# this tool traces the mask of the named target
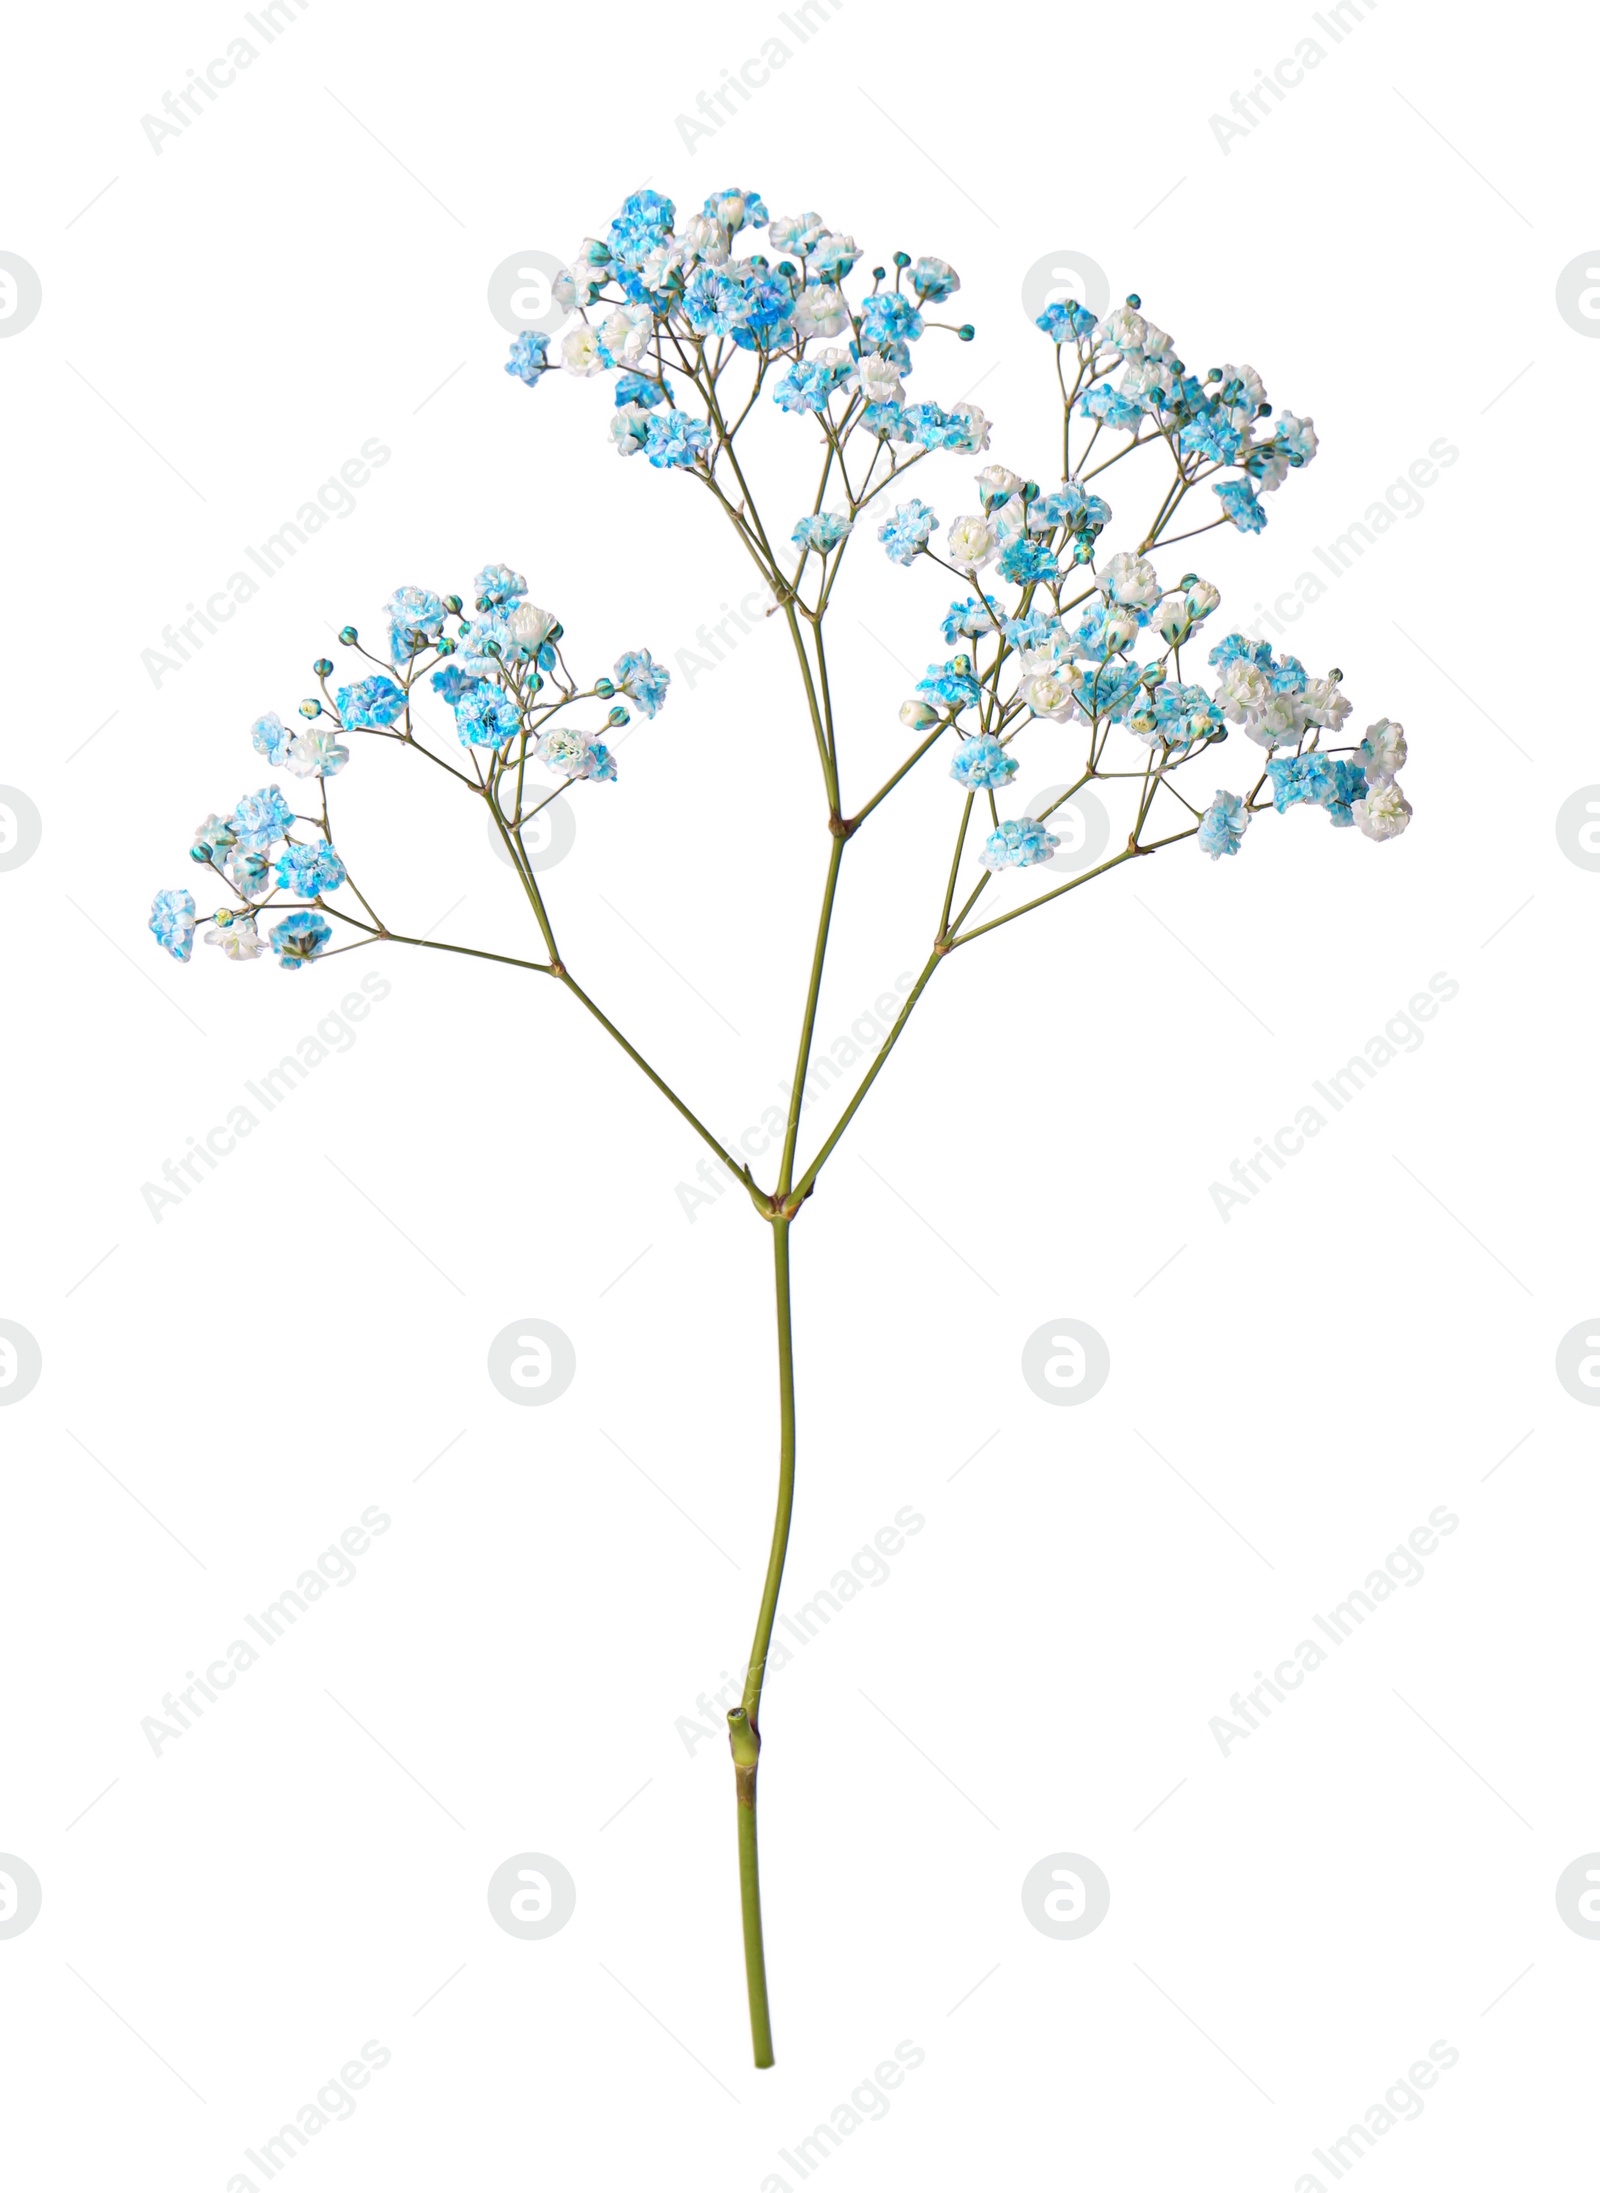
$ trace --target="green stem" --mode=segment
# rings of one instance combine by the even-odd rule
[[[795,1485],[796,1425],[790,1284],[789,1218],[773,1218],[774,1263],[780,1403],[780,1450],[778,1496],[767,1572],[740,1705],[729,1713],[730,1747],[735,1765],[742,1922],[754,2061],[756,2068],[768,2068],[774,2063],[760,1905],[756,1805],[760,1703],[790,1533]]]

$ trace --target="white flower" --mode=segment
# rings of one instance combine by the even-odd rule
[[[1200,621],[1213,612],[1221,601],[1220,591],[1208,581],[1197,578],[1190,583],[1185,597],[1191,619]]]
[[[1096,583],[1108,599],[1127,606],[1151,607],[1161,598],[1162,589],[1153,565],[1145,558],[1123,551],[1113,555],[1096,577]]]
[[[1243,723],[1264,711],[1273,696],[1269,677],[1258,665],[1244,658],[1235,658],[1224,666],[1216,696],[1230,722]]]
[[[564,367],[577,377],[592,377],[606,370],[606,360],[601,350],[600,335],[591,325],[583,324],[567,332],[561,344]]]
[[[615,409],[609,422],[609,432],[619,455],[626,457],[641,452],[650,415],[644,406],[631,403]]]
[[[1268,750],[1280,744],[1296,744],[1307,726],[1300,695],[1282,692],[1270,693],[1263,707],[1245,721],[1246,735]]]
[[[769,224],[768,235],[772,247],[781,254],[792,252],[803,255],[828,233],[821,216],[812,210],[799,215],[774,217]]]
[[[535,656],[558,621],[554,615],[529,602],[520,602],[504,621],[512,639]]]
[[[815,335],[834,336],[842,332],[848,321],[848,311],[842,292],[835,286],[823,284],[805,288],[794,302],[792,321],[794,333],[803,341]]]
[[[241,962],[254,961],[269,950],[268,942],[259,936],[253,918],[235,916],[227,926],[212,926],[204,932],[207,945],[220,946],[230,960]]]
[[[899,712],[901,722],[913,730],[926,730],[939,720],[939,711],[921,698],[913,696],[903,703]]]
[[[1412,810],[1396,780],[1388,778],[1371,787],[1366,797],[1353,803],[1353,815],[1361,831],[1371,839],[1382,842],[1398,836],[1405,830],[1412,816]]]
[[[981,499],[987,511],[995,501],[1003,501],[1018,496],[1024,483],[1020,475],[998,464],[993,464],[982,469],[976,477]]]
[[[1175,384],[1175,377],[1170,367],[1158,359],[1142,357],[1130,361],[1120,379],[1118,391],[1129,402],[1141,404],[1152,394],[1157,392],[1169,397]]]
[[[872,353],[861,360],[859,368],[859,380],[863,396],[868,403],[899,403],[904,399],[905,391],[892,359]]]
[[[1137,352],[1143,349],[1149,325],[1136,310],[1125,304],[1117,307],[1107,314],[1100,324],[1098,336],[1108,344],[1124,352]]]
[[[1337,678],[1310,679],[1300,699],[1301,711],[1307,723],[1329,731],[1337,731],[1352,712],[1352,705],[1342,692]]]
[[[729,238],[718,222],[703,214],[698,214],[689,218],[684,227],[684,240],[690,252],[700,261],[713,264],[722,262],[730,256]]]
[[[1021,695],[1035,716],[1058,722],[1067,721],[1075,712],[1077,688],[1083,683],[1083,672],[1076,664],[1038,672],[1025,678],[1020,688]]]
[[[1360,746],[1359,754],[1370,783],[1375,787],[1386,780],[1391,780],[1407,760],[1407,747],[1402,725],[1383,719],[1368,728]]]
[[[995,557],[998,545],[995,529],[981,516],[963,516],[956,519],[949,529],[947,546],[950,563],[973,576]]]
[[[1136,638],[1140,628],[1137,615],[1133,609],[1108,602],[1100,622],[1100,632],[1108,651],[1119,652],[1129,647]]]
[[[646,353],[653,328],[653,315],[647,305],[636,304],[617,307],[600,327],[600,339],[613,364],[633,368]]]
[[[1265,384],[1251,366],[1236,366],[1229,364],[1222,367],[1223,385],[1237,382],[1242,384],[1240,392],[1230,407],[1231,422],[1241,428],[1248,426],[1257,415],[1260,404],[1266,400]]]
[[[1153,621],[1160,636],[1170,644],[1180,644],[1190,630],[1192,619],[1184,596],[1180,594],[1163,596]]]
[[[349,760],[349,749],[337,740],[331,732],[307,730],[296,734],[290,742],[284,766],[290,773],[302,778],[326,778],[337,774]]]

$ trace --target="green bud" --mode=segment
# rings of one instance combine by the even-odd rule
[[[893,255],[893,260],[896,267],[903,270],[911,265],[911,259],[909,254],[903,251],[896,251]]]
[[[975,334],[975,327],[970,323],[965,323],[957,329],[958,340],[965,343],[973,341]]]
[[[627,711],[619,706],[615,706],[608,713],[607,722],[610,727],[617,728],[625,726],[630,720]]]
[[[450,614],[460,614],[463,605],[461,597],[451,594],[444,597],[444,606]]]
[[[201,864],[210,864],[212,856],[209,848],[202,844],[195,844],[190,847],[190,858],[194,861]]]
[[[314,674],[321,678],[325,678],[333,673],[334,666],[331,660],[327,658],[318,658],[313,665]]]
[[[610,678],[602,677],[597,679],[594,689],[598,697],[607,699],[611,698],[616,689]]]
[[[357,628],[350,624],[341,629],[338,635],[341,644],[348,646],[353,646],[357,644],[359,636]]]
[[[437,645],[437,650],[440,655],[447,655],[454,652],[456,648],[456,641],[448,636],[442,636]]]

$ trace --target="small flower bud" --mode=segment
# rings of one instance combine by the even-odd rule
[[[353,646],[357,644],[359,636],[357,628],[351,625],[347,625],[340,630],[338,637],[341,643],[346,646]]]
[[[461,597],[453,593],[444,597],[444,606],[449,613],[459,615],[463,606]]]
[[[607,718],[608,726],[615,728],[620,728],[626,725],[630,720],[627,711],[619,706],[615,706],[609,712]]]
[[[325,678],[333,673],[334,666],[331,660],[327,658],[318,658],[313,665],[314,674],[321,678]]]
[[[972,342],[975,335],[975,327],[970,323],[965,323],[956,330],[958,340],[964,343]]]
[[[322,705],[319,699],[309,698],[299,703],[299,713],[308,720],[315,720],[322,712]]]
[[[213,914],[212,919],[215,925],[220,928],[227,928],[233,925],[235,918],[234,911],[226,907],[219,907]]]
[[[454,652],[457,644],[455,639],[443,635],[437,644],[437,652],[441,655],[447,655]]]
[[[597,696],[604,699],[611,698],[616,689],[612,681],[606,677],[601,677],[596,680],[594,689]]]
[[[190,858],[197,863],[210,864],[212,856],[210,848],[204,844],[196,843],[190,847]]]
[[[903,251],[896,251],[893,255],[893,261],[896,267],[903,270],[911,265],[911,258],[909,254]]]
[[[914,697],[904,702],[899,712],[901,722],[909,728],[916,730],[928,729],[939,721],[939,712],[925,701]]]

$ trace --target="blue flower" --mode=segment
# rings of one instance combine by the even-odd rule
[[[702,264],[690,278],[683,296],[683,311],[698,334],[730,336],[744,348],[770,347],[782,334],[793,314],[794,297],[787,281],[753,262],[737,262],[721,265]]]
[[[503,369],[529,386],[533,386],[545,371],[553,370],[546,361],[550,338],[545,333],[525,331],[518,334],[511,346],[509,359]]]
[[[915,340],[924,332],[921,315],[907,299],[895,292],[880,292],[865,299],[860,308],[861,340],[879,349],[895,342]]]
[[[899,424],[894,433],[895,439],[932,450],[944,447],[952,438],[959,442],[964,437],[965,421],[947,414],[935,403],[926,401],[903,407]]]
[[[1187,453],[1197,453],[1222,465],[1232,465],[1236,460],[1245,440],[1239,429],[1233,425],[1226,414],[1219,409],[1206,412],[1185,424],[1180,430],[1179,439],[1180,449]]]
[[[336,697],[336,706],[345,728],[382,728],[392,723],[405,707],[405,695],[391,679],[379,676],[366,679],[353,686],[340,689]]]
[[[893,516],[880,527],[878,536],[891,560],[903,566],[908,566],[916,553],[925,547],[937,522],[933,509],[916,497],[908,503],[896,506]]]
[[[1000,788],[1017,773],[1018,764],[992,735],[985,734],[962,741],[953,760],[950,775],[970,791]]]
[[[1100,496],[1086,492],[1077,480],[1069,480],[1059,489],[1038,497],[1029,509],[1029,528],[1036,530],[1064,526],[1070,534],[1094,539],[1113,516],[1110,507]]]
[[[1265,529],[1268,514],[1258,501],[1254,482],[1248,479],[1234,479],[1214,484],[1214,492],[1223,504],[1224,514],[1235,527],[1244,532],[1255,533]]]
[[[614,664],[614,681],[618,688],[632,700],[647,718],[654,718],[663,706],[671,674],[663,667],[654,663],[649,650],[626,651]]]
[[[340,886],[346,879],[346,865],[329,844],[319,841],[307,844],[287,846],[276,864],[276,880],[279,887],[306,899],[314,899]]]
[[[815,243],[808,255],[811,274],[827,282],[838,283],[860,259],[861,253],[850,236],[829,233]]]
[[[476,681],[454,702],[454,715],[459,738],[464,745],[498,747],[521,729],[521,717],[516,703],[489,681]]]
[[[1035,606],[1024,616],[1005,619],[1003,628],[1006,640],[1017,649],[1039,646],[1061,627],[1059,618],[1046,609]]]
[[[195,929],[195,901],[187,890],[161,890],[154,896],[148,925],[158,944],[180,962],[188,962],[192,953]]]
[[[999,568],[1001,576],[1013,584],[1024,584],[1054,581],[1060,576],[1056,554],[1047,544],[1028,540],[1019,536],[1008,542],[1000,557]]]
[[[997,606],[995,597],[984,595],[981,601],[975,597],[968,597],[965,601],[952,603],[943,623],[942,634],[947,644],[953,644],[957,637],[981,637],[993,633],[995,626],[994,612]]]
[[[799,360],[773,388],[774,401],[791,413],[816,413],[821,412],[850,369],[848,356],[831,362],[820,357]]]
[[[903,415],[901,404],[891,401],[881,401],[867,405],[862,411],[859,423],[881,439],[897,438],[901,434]]]
[[[790,539],[797,545],[825,556],[837,547],[852,530],[854,520],[843,513],[824,512],[802,516],[795,525]]]
[[[665,401],[670,407],[673,400],[670,385],[633,372],[623,372],[619,377],[614,390],[614,406],[619,409],[628,405],[636,405],[648,410]]]
[[[1249,811],[1240,796],[1219,789],[1200,820],[1196,840],[1200,850],[1215,862],[1222,857],[1236,855],[1250,819]]]
[[[1094,419],[1115,430],[1135,432],[1145,416],[1140,407],[1107,386],[1101,385],[1090,390],[1080,402],[1080,414]]]
[[[276,786],[242,796],[230,818],[238,843],[246,852],[261,853],[284,834],[296,818]]]
[[[256,721],[251,730],[251,742],[255,750],[265,756],[272,767],[284,767],[291,735],[275,712],[269,711]]]
[[[651,418],[645,444],[645,452],[652,466],[688,468],[708,449],[710,436],[706,424],[674,408],[664,416]]]
[[[1064,341],[1082,339],[1093,334],[1098,324],[1094,314],[1074,301],[1052,302],[1036,319],[1035,324],[1059,345]]]
[[[527,593],[527,580],[503,564],[495,564],[486,567],[477,574],[474,581],[474,598],[480,602],[487,602],[492,609],[505,609]]]
[[[293,970],[320,953],[332,937],[331,927],[321,915],[311,910],[299,910],[289,914],[269,931],[269,939],[282,967]]]
[[[429,681],[432,688],[445,702],[453,707],[462,695],[483,681],[465,671],[457,663],[453,662],[433,672]]]
[[[1364,769],[1345,760],[1315,752],[1301,756],[1267,761],[1267,774],[1272,784],[1275,808],[1280,813],[1301,802],[1325,808],[1335,826],[1348,827],[1354,822],[1353,803],[1367,796],[1368,784]]]
[[[444,605],[437,595],[423,587],[408,585],[397,590],[386,606],[390,629],[391,657],[398,664],[403,664],[422,648],[436,645],[441,635],[445,616]]]
[[[962,658],[942,665],[930,665],[926,676],[917,683],[916,692],[956,710],[977,703],[981,690],[980,682]]]
[[[1026,867],[1047,862],[1060,844],[1059,838],[1049,832],[1041,821],[1031,817],[1020,820],[1005,821],[989,835],[982,852],[982,864],[993,871],[1008,867]]]

